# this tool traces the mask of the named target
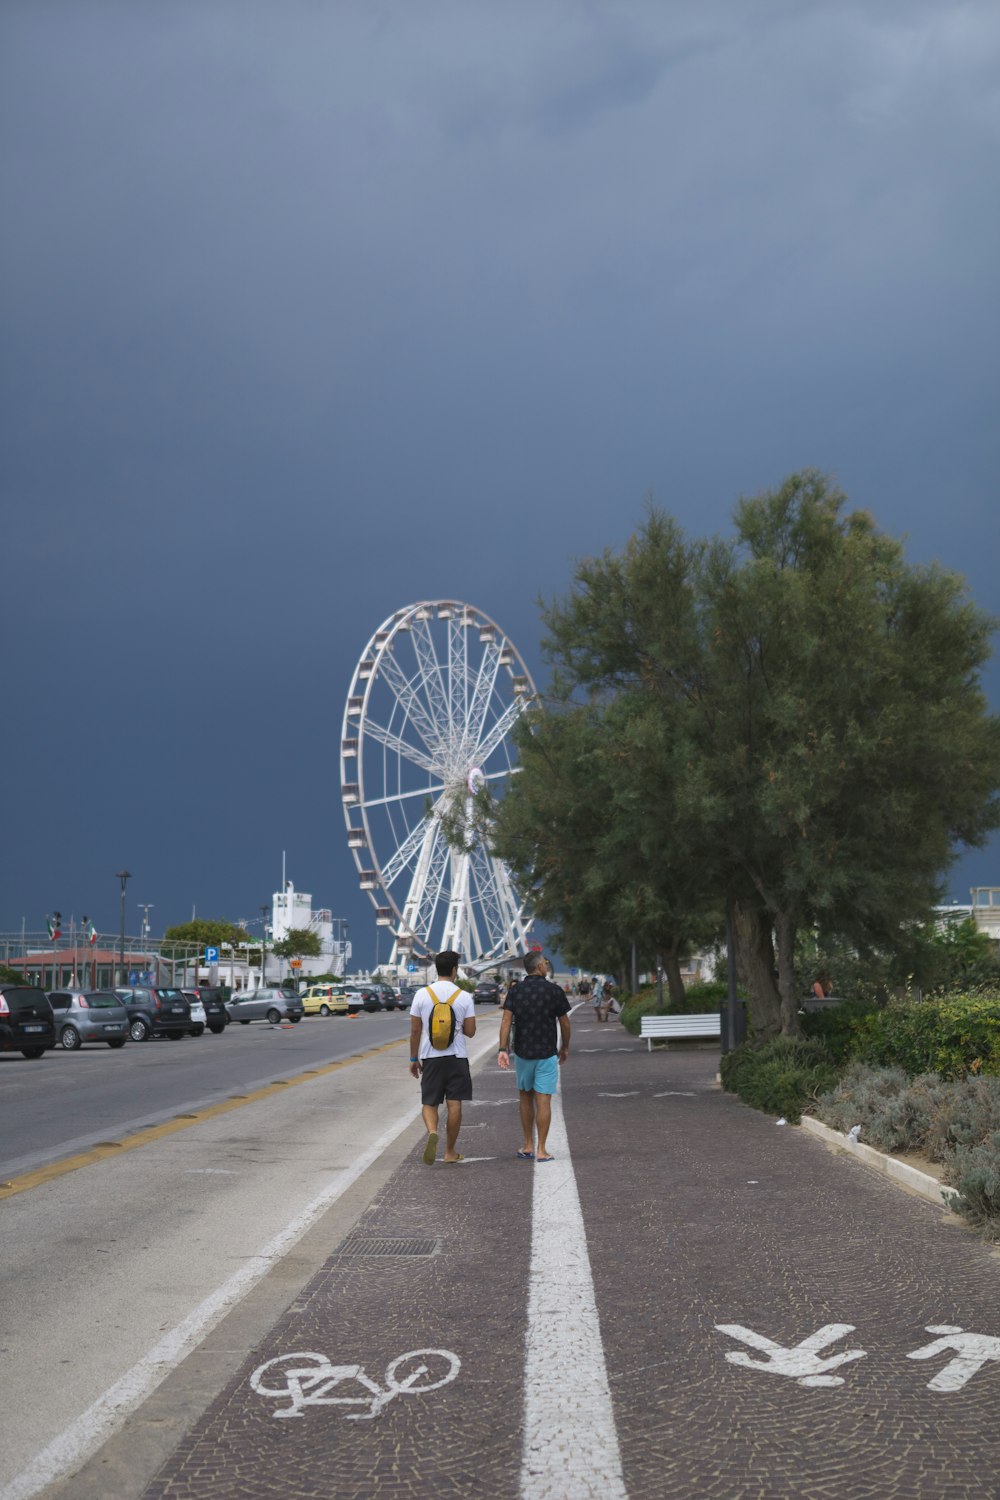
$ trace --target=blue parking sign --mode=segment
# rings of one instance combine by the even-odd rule
[[[205,951],[205,960],[206,964],[217,964],[219,961],[219,948],[214,946],[208,946]]]

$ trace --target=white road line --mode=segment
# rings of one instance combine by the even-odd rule
[[[627,1500],[583,1220],[560,1099],[555,1096],[548,1142],[554,1161],[533,1167],[532,1245],[529,1283],[525,1383],[525,1432],[521,1473],[521,1500],[615,1500]],[[572,1400],[565,1399],[566,1372],[572,1371]]]
[[[416,1094],[413,1107],[404,1112],[377,1140],[237,1271],[56,1437],[0,1493],[0,1500],[28,1500],[51,1484],[78,1469],[110,1437],[226,1315],[238,1304],[329,1208],[413,1122],[419,1106]],[[468,1048],[471,1064],[496,1047],[492,1036],[475,1048]]]

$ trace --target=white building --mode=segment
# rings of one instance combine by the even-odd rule
[[[285,889],[273,894],[270,946],[283,940],[292,929],[313,931],[319,937],[321,954],[314,958],[302,957],[301,968],[292,971],[299,976],[332,973],[343,977],[351,952],[351,943],[334,936],[335,920],[330,909],[323,908],[313,911],[311,895],[294,889],[293,881],[285,880]]]

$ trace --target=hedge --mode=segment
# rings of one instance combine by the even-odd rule
[[[803,1033],[822,1041],[833,1061],[843,1064],[855,1058],[876,1066],[901,1068],[910,1078],[932,1072],[949,1079],[972,1074],[1000,1074],[1000,996],[993,990],[954,992],[926,999],[894,1001],[882,1009],[859,1001],[802,1017]]]

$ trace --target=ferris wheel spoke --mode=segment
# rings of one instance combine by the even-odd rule
[[[430,836],[433,831],[434,817],[439,803],[429,810],[428,818],[415,826],[381,870],[382,884],[387,887],[392,884],[405,869],[409,868],[424,846],[428,844]]]
[[[381,807],[387,807],[391,804],[398,804],[417,797],[427,798],[438,794],[444,791],[444,784],[437,783],[409,791],[386,795],[381,797],[365,798],[362,805],[366,809]]]
[[[516,697],[495,722],[475,751],[479,763],[487,761],[492,753],[496,750],[510,731],[524,710],[525,704]]]
[[[449,850],[441,834],[440,825],[435,821],[432,825],[426,849],[426,861],[422,858],[423,868],[415,872],[404,908],[403,930],[412,932],[414,936],[426,945],[430,944],[432,930],[445,879]]]
[[[489,854],[483,846],[478,846],[473,853],[473,865],[481,908],[490,939],[490,949],[502,939],[507,924],[504,919],[503,904],[498,876],[501,866]]]
[[[364,736],[369,736],[387,748],[395,751],[410,762],[431,774],[436,774],[439,768],[433,757],[372,719],[365,719],[363,729]]]
[[[473,691],[467,717],[468,737],[471,746],[477,746],[483,731],[487,710],[495,689],[500,666],[500,652],[494,644],[488,644],[485,650]]]
[[[437,732],[439,743],[443,740],[449,721],[449,707],[439,660],[427,620],[414,619],[411,629],[411,636],[420,671],[420,682],[430,706],[432,723],[436,720],[440,727]]]
[[[429,712],[412,679],[408,678],[398,661],[387,651],[380,660],[379,671],[394,694],[407,719],[432,755],[438,752],[442,743],[442,737],[440,729]]]

